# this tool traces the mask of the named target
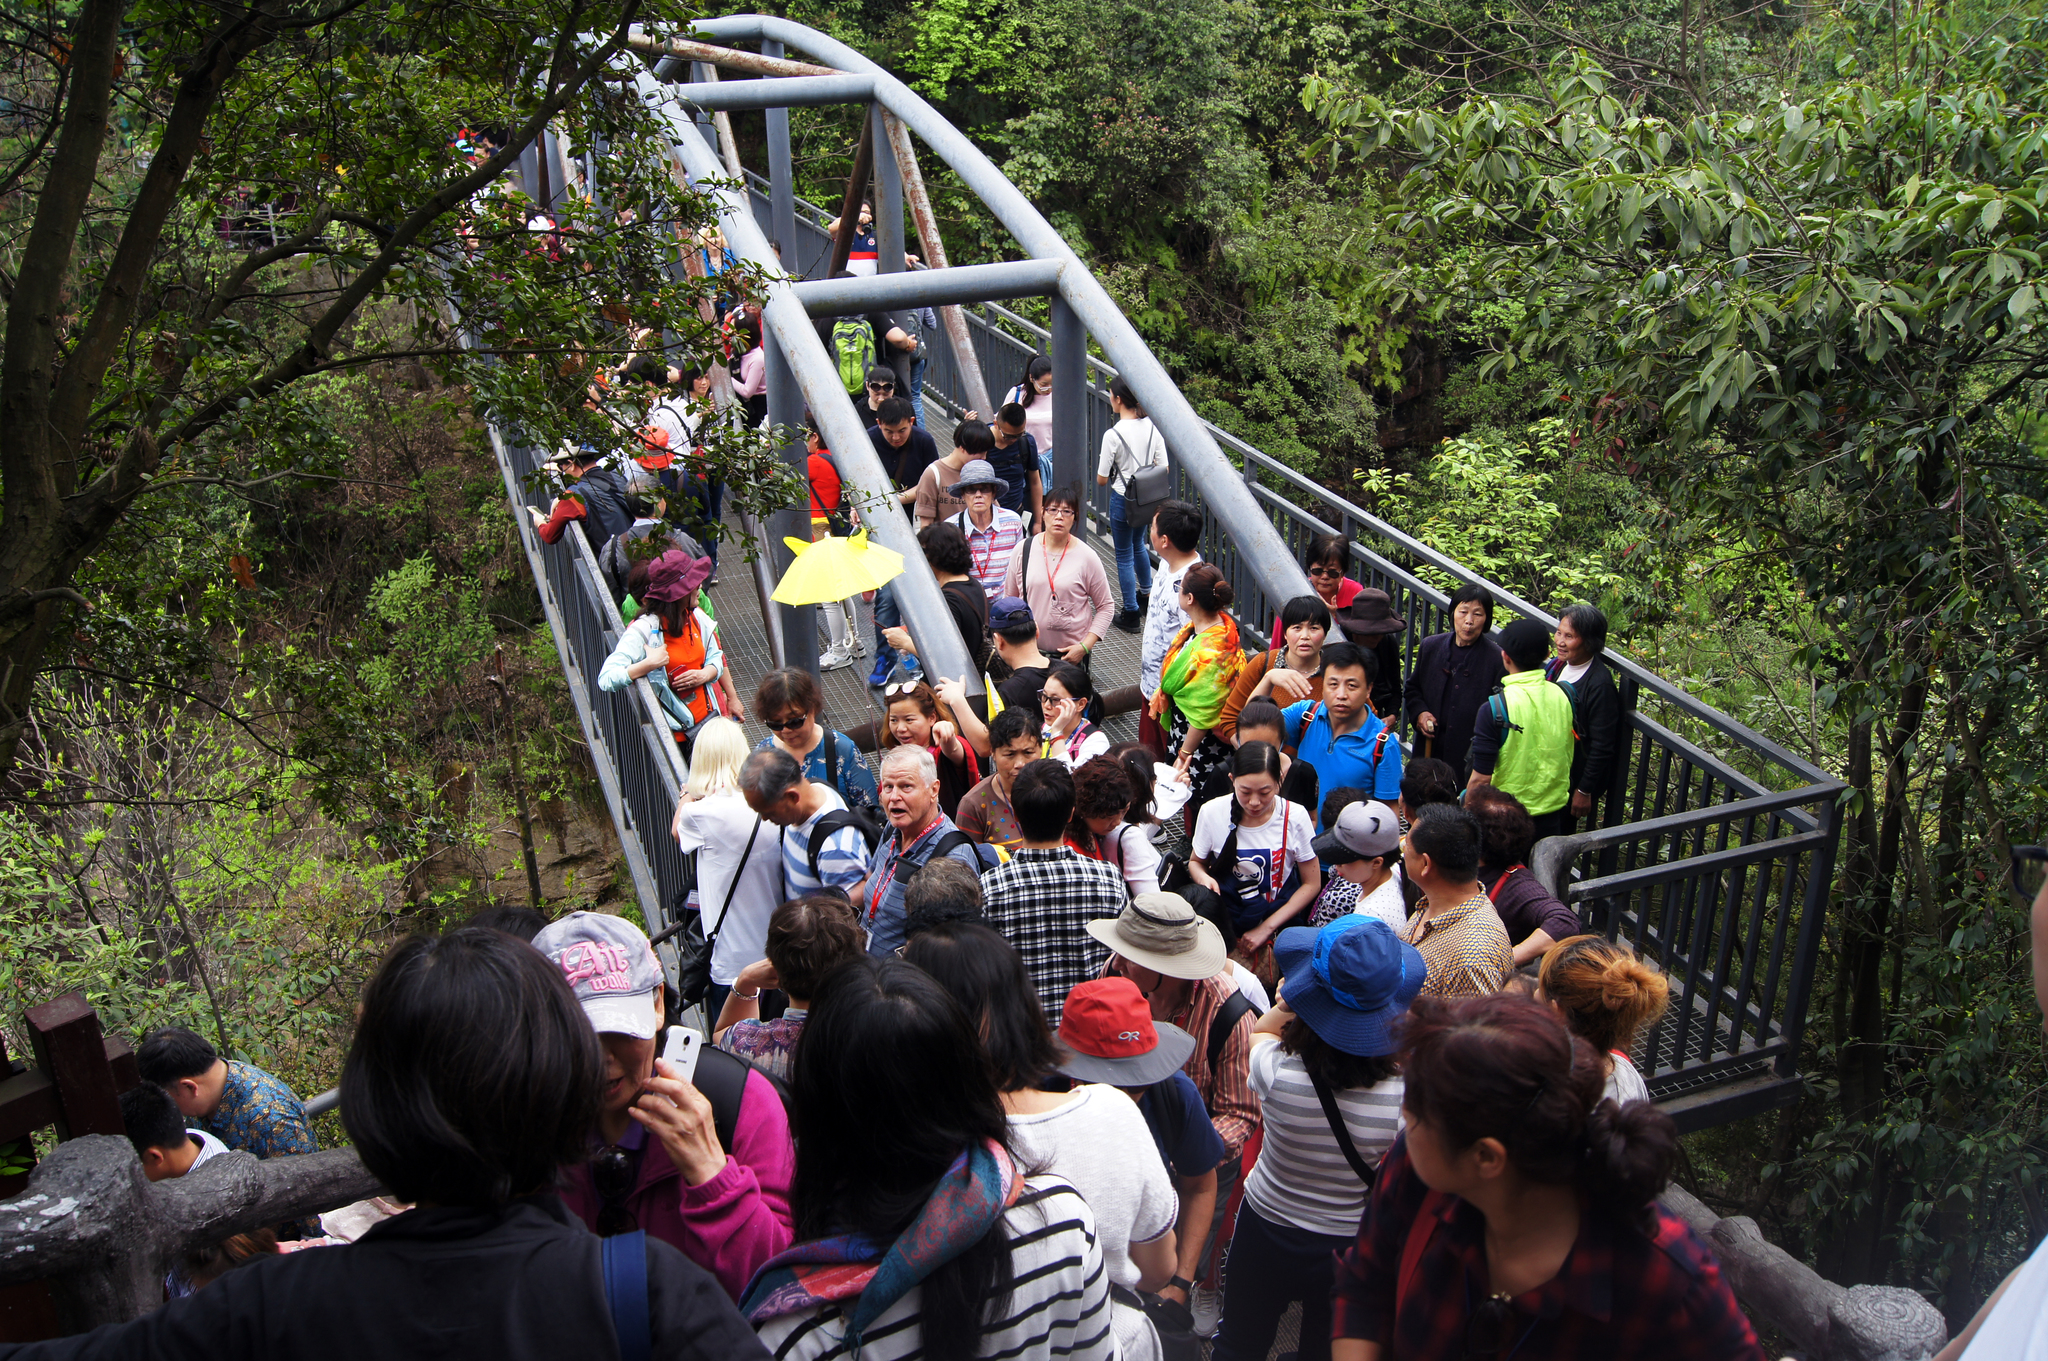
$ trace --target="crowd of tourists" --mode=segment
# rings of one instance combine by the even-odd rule
[[[1101,559],[1071,535],[1080,495],[1031,483],[1036,532],[1021,531],[987,426],[963,422],[921,538],[985,685],[914,670],[917,640],[893,623],[877,644],[896,650],[866,743],[830,724],[816,676],[781,668],[739,685],[706,597],[710,554],[629,497],[627,533],[674,535],[660,553],[613,556],[632,621],[598,683],[654,682],[689,767],[671,831],[694,871],[685,913],[703,932],[679,992],[642,927],[623,915],[508,911],[397,946],[367,990],[340,1089],[342,1119],[359,1154],[407,1210],[327,1252],[316,1220],[278,1226],[171,1264],[164,1311],[47,1355],[218,1354],[238,1319],[270,1319],[266,1351],[304,1337],[415,1355],[460,1330],[475,1350],[640,1355],[1196,1357],[1259,1361],[1298,1306],[1298,1356],[1761,1356],[1708,1247],[1658,1204],[1678,1147],[1635,1062],[1668,997],[1658,970],[1584,925],[1528,867],[1536,839],[1598,813],[1619,736],[1600,611],[1575,606],[1557,635],[1528,620],[1491,632],[1491,599],[1468,587],[1404,678],[1391,600],[1347,577],[1341,540],[1310,545],[1311,593],[1242,628],[1229,580],[1201,556],[1202,510],[1167,500],[1129,543],[1140,658],[1133,678],[1100,676],[1092,654],[1115,616]],[[230,1147],[268,1156],[313,1148],[302,1107],[276,1080],[175,1029],[140,1045],[145,1086],[123,1101],[147,1177],[178,1177]],[[1134,678],[1142,704],[1134,741],[1104,730],[1103,691]],[[598,496],[542,526],[600,519]]]

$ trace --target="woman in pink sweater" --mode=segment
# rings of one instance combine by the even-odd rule
[[[576,911],[536,935],[533,945],[562,969],[597,1032],[606,1059],[601,1111],[592,1160],[563,1168],[557,1189],[567,1207],[601,1236],[639,1229],[670,1244],[713,1275],[736,1300],[758,1268],[793,1241],[789,1189],[795,1159],[785,1109],[771,1084],[758,1072],[746,1071],[729,1142],[721,1139],[711,1101],[656,1053],[664,1017],[661,969],[645,936],[632,922],[602,914]],[[733,1063],[732,1057],[706,1047],[699,1064]]]
[[[1079,495],[1070,487],[1046,492],[1043,499],[1044,533],[1027,538],[1018,545],[1003,578],[1001,595],[1024,597],[1038,626],[1038,647],[1079,666],[1104,635],[1112,618],[1110,587],[1101,557],[1071,534],[1080,508]]]

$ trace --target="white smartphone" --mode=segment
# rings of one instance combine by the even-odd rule
[[[660,1057],[677,1071],[677,1077],[686,1082],[693,1082],[703,1037],[694,1029],[678,1025],[667,1027]]]

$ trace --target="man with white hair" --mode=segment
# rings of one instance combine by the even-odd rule
[[[890,747],[882,760],[879,799],[892,830],[875,850],[861,902],[862,924],[869,934],[868,953],[888,956],[905,942],[904,892],[909,879],[936,855],[948,855],[979,872],[984,868],[983,850],[940,810],[937,766],[928,749],[921,746]]]

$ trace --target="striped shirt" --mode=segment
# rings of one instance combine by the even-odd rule
[[[994,507],[990,526],[986,529],[975,528],[970,511],[962,510],[953,518],[967,539],[971,563],[970,574],[980,583],[991,600],[997,597],[1011,556],[1026,530],[1021,515],[999,505]]]
[[[822,843],[818,859],[819,875],[815,878],[810,871],[808,851],[813,830],[824,813],[846,809],[846,803],[830,786],[818,785],[823,798],[819,811],[801,824],[782,828],[780,839],[782,868],[783,902],[832,887],[851,896],[852,890],[866,875],[870,856],[865,839],[857,828],[848,826],[835,829]]]
[[[1475,884],[1472,894],[1452,908],[1432,916],[1425,910],[1417,913],[1400,934],[1421,953],[1429,973],[1421,992],[1435,997],[1483,996],[1503,990],[1513,969],[1513,953],[1505,926],[1481,887]]]
[[[1259,1122],[1259,1103],[1248,1082],[1248,1063],[1255,1017],[1249,1012],[1239,1016],[1212,1069],[1208,1057],[1210,1027],[1224,1003],[1240,989],[1229,968],[1190,985],[1186,1001],[1168,1020],[1197,1039],[1194,1051],[1182,1069],[1200,1093],[1215,1130],[1225,1145],[1227,1161],[1238,1159],[1249,1136]],[[1130,976],[1131,963],[1122,957],[1113,954],[1103,976]]]
[[[1013,1285],[1007,1308],[984,1322],[979,1357],[1068,1357],[1083,1361],[1110,1361],[1120,1355],[1112,1328],[1108,1281],[1091,1211],[1078,1192],[1057,1176],[1032,1176],[1004,1219],[1010,1242]],[[776,1357],[826,1360],[855,1355],[847,1340],[839,1301],[810,1312],[783,1316],[761,1323],[756,1334]],[[913,1288],[864,1330],[860,1361],[901,1361],[922,1356],[921,1288]]]
[[[1276,1039],[1259,1036],[1250,1057],[1249,1081],[1261,1102],[1264,1135],[1260,1155],[1245,1183],[1245,1197],[1264,1218],[1322,1236],[1356,1236],[1368,1193],[1342,1152],[1300,1057],[1286,1053]],[[1397,1075],[1371,1088],[1339,1089],[1333,1094],[1358,1154],[1375,1167],[1399,1131],[1404,1084]]]

